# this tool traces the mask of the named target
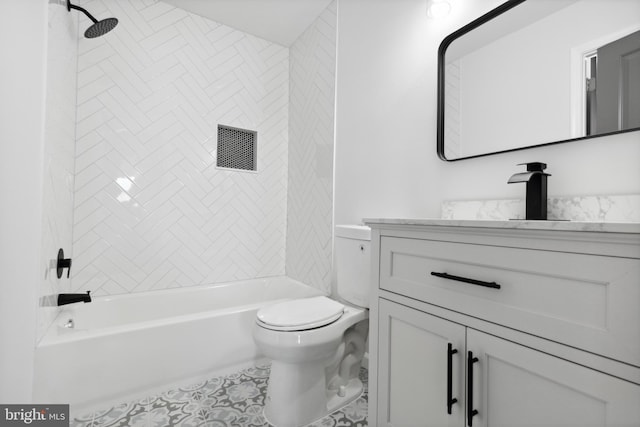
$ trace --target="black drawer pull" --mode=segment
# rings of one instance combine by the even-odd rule
[[[502,286],[495,282],[487,282],[468,278],[452,275],[445,273],[431,272],[431,275],[439,277],[446,279],[458,281],[462,282],[490,288],[498,289]]]

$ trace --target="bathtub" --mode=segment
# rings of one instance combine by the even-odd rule
[[[252,330],[257,310],[262,306],[287,299],[321,295],[321,292],[289,278],[281,276],[270,278],[203,286],[95,298],[88,304],[79,303],[65,306],[36,348],[34,391],[34,402],[71,404],[73,409],[93,407],[146,395],[165,386],[195,381],[252,363],[261,358],[252,338]],[[72,318],[73,328],[65,327]]]

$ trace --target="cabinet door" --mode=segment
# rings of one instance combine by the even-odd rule
[[[473,364],[473,390],[472,399],[473,408],[479,412],[472,419],[472,427],[566,426],[583,427],[599,426],[622,427],[640,426],[640,386],[619,379],[567,361],[472,329],[467,329],[467,348],[478,361]]]
[[[415,426],[462,427],[464,422],[464,393],[465,327],[451,322],[380,298],[379,305],[378,405],[378,426],[411,427]],[[449,414],[449,398],[458,400],[451,404],[451,414]],[[449,372],[451,372],[451,392],[448,386]],[[454,353],[449,355],[449,343]],[[451,360],[451,368],[447,367]]]

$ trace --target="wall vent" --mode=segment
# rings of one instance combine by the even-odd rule
[[[257,153],[256,145],[257,141],[257,132],[223,125],[218,125],[217,158],[216,167],[234,169],[249,171],[257,171],[256,165]]]

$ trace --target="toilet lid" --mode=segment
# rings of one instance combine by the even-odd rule
[[[342,316],[345,306],[324,296],[315,297],[292,300],[270,305],[259,310],[257,316],[258,322],[267,328],[272,330],[293,331],[304,330],[321,327],[333,322]]]

